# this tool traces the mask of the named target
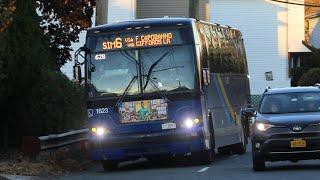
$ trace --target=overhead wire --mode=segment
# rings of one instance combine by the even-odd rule
[[[320,7],[320,4],[304,3],[306,2],[299,1],[295,0],[297,1],[291,1],[285,0],[287,1],[281,0],[272,0],[270,1],[276,2],[288,4],[297,5],[305,6],[310,7]]]

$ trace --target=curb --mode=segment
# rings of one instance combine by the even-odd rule
[[[38,177],[30,176],[26,176],[14,175],[10,175],[0,174],[0,180],[33,180],[38,179]]]
[[[3,175],[0,174],[0,180],[8,180],[8,178],[7,178]]]

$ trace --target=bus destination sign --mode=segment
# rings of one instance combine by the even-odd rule
[[[110,41],[111,40],[106,40],[102,42],[102,49],[105,50],[113,50],[120,49],[135,48],[148,47],[152,47],[170,45],[173,43],[173,39],[174,37],[173,33],[169,32],[165,32],[163,33],[157,33],[137,35],[121,37],[115,37],[114,40]]]

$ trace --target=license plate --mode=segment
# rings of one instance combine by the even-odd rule
[[[166,124],[162,124],[162,130],[171,129],[176,129],[176,123],[164,123]]]
[[[302,139],[295,139],[291,141],[291,148],[301,148],[306,147],[306,141]]]

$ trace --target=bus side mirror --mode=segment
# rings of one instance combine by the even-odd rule
[[[80,84],[82,79],[81,74],[82,76],[81,71],[81,67],[77,65],[76,64],[73,68],[73,77],[75,82],[79,84]]]
[[[202,73],[204,85],[207,85],[205,86],[209,85],[211,80],[210,71],[208,68],[203,68],[202,71]]]
[[[94,64],[90,64],[89,71],[90,72],[95,72],[96,70],[96,69]]]

